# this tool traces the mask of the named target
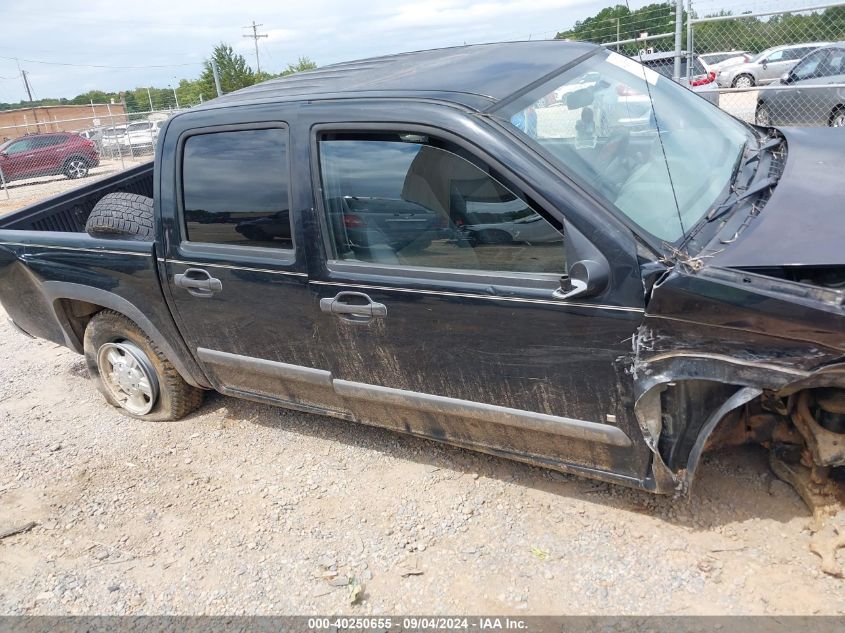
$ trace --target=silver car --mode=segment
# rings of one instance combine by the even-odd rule
[[[724,88],[748,88],[759,85],[764,85],[778,81],[780,77],[789,71],[804,57],[821,46],[826,46],[828,42],[809,43],[777,46],[764,50],[748,62],[730,66],[719,71],[716,78],[718,85]]]
[[[778,88],[759,92],[755,121],[760,125],[769,126],[774,125],[787,126],[800,125],[845,127],[845,74],[845,42],[840,42],[816,50],[804,58],[790,71],[781,78]]]

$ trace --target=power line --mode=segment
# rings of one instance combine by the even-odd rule
[[[195,62],[176,64],[146,65],[126,66],[96,65],[98,64],[78,64],[63,62],[55,62],[3,56],[0,56],[0,59],[19,61],[30,63],[71,67],[110,69],[137,69],[160,68],[185,67],[188,66],[201,65],[203,62]]]
[[[266,34],[259,34],[257,31],[258,27],[263,26],[263,24],[256,24],[254,20],[253,20],[251,25],[243,27],[241,28],[248,29],[252,28],[253,34],[251,35],[247,34],[242,36],[244,37],[254,39],[256,59],[257,68],[257,72],[260,73],[260,64],[258,44],[258,39],[264,37],[262,38],[266,38],[269,36]]]

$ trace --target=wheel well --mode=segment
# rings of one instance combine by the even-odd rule
[[[74,347],[78,347],[77,351],[81,351],[85,330],[89,322],[94,315],[106,307],[82,300],[70,299],[58,299],[57,306],[63,314],[67,324],[70,328],[76,339]]]
[[[71,155],[64,160],[63,165],[65,169],[70,162],[75,159],[79,159],[83,161],[87,165],[90,167],[92,164],[91,160],[87,157],[83,155]]]
[[[828,120],[828,124],[830,124],[835,116],[840,112],[845,111],[845,104],[837,104],[832,110]]]

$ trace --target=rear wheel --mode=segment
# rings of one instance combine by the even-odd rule
[[[830,127],[845,127],[845,107],[840,106],[832,112],[829,123]]]
[[[105,310],[96,314],[87,325],[84,337],[84,354],[89,373],[99,390],[110,404],[127,416],[147,420],[176,420],[188,414],[202,403],[203,391],[187,384],[161,350],[129,318],[110,310]]]
[[[751,75],[743,74],[735,78],[732,84],[733,87],[738,88],[749,88],[755,86],[755,80]]]
[[[90,168],[87,159],[80,157],[72,157],[65,162],[63,171],[66,177],[70,179],[79,179],[87,176]]]

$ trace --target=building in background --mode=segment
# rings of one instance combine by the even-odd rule
[[[122,103],[113,104],[65,105],[40,106],[0,111],[0,140],[16,138],[27,134],[68,131],[82,131],[95,127],[126,123],[125,109]]]

